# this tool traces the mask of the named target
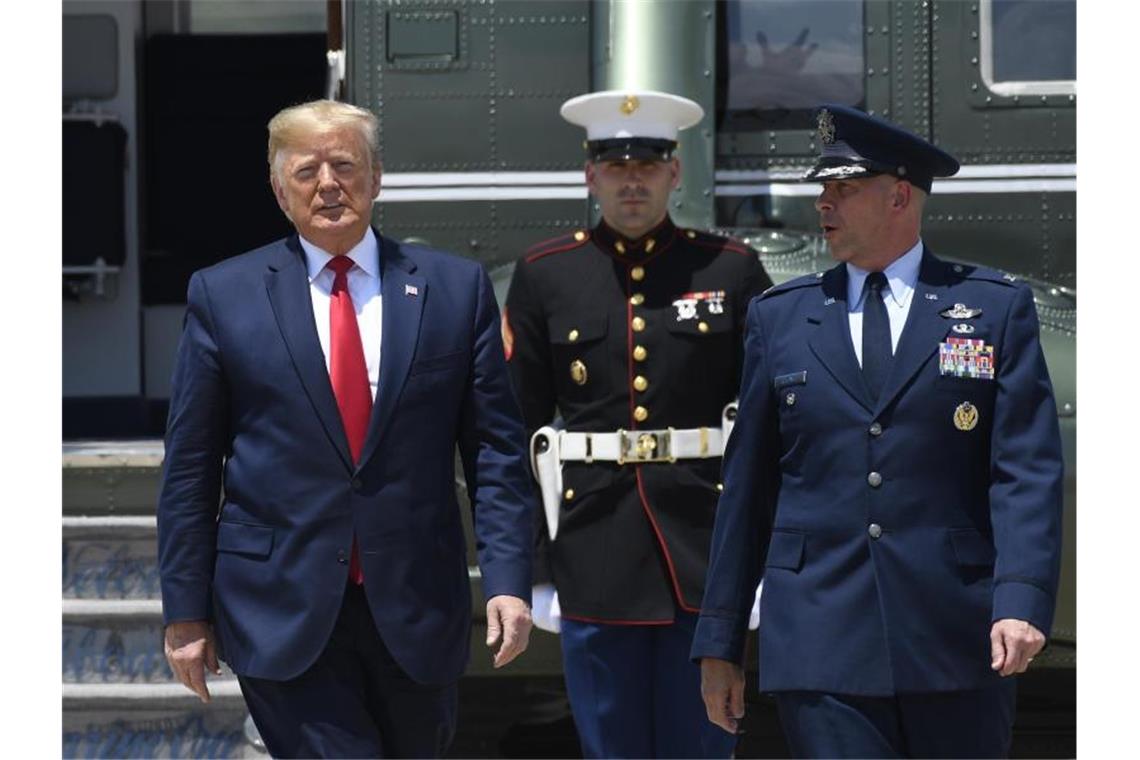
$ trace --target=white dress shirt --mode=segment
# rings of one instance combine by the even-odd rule
[[[356,314],[367,368],[370,390],[374,402],[377,394],[381,349],[382,321],[382,301],[378,239],[370,227],[359,243],[346,254],[356,265],[347,272],[347,284]],[[327,369],[330,365],[330,302],[335,273],[326,266],[333,256],[300,236],[300,242],[305,253],[314,318]]]
[[[899,339],[904,328],[919,275],[923,246],[921,238],[914,246],[888,266],[883,272],[887,279],[888,288],[882,291],[891,331],[892,353],[897,350]],[[852,342],[858,362],[862,367],[862,335],[864,296],[863,290],[868,271],[847,263],[848,283],[848,315]]]

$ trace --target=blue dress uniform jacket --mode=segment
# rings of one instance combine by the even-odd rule
[[[568,431],[601,432],[646,429],[720,427],[723,407],[736,397],[743,358],[743,328],[747,302],[771,283],[753,250],[726,238],[677,227],[668,218],[636,243],[625,241],[605,224],[538,244],[516,266],[509,292],[504,323],[512,375],[529,432],[552,421],[558,411]],[[536,579],[555,582],[563,617],[587,622],[620,623],[671,623],[676,607],[692,612],[699,609],[716,504],[721,461],[718,457],[636,465],[607,462],[565,462],[563,469],[564,498],[557,541],[549,544],[544,523],[537,530]],[[536,518],[542,523],[542,512],[536,501]]]
[[[455,495],[454,452],[458,443],[472,506],[485,595],[510,594],[529,601],[531,580],[531,486],[522,423],[503,357],[497,309],[490,282],[478,263],[380,237],[383,329],[378,391],[360,464],[353,465],[314,323],[304,255],[296,235],[195,273],[189,285],[188,308],[173,381],[163,485],[158,508],[159,556],[165,621],[208,620],[213,623],[224,658],[238,675],[283,681],[303,673],[323,650],[343,603],[354,533],[358,539],[367,599],[379,634],[401,667],[417,682],[440,684],[455,682],[468,659],[471,605],[464,539]]]
[[[850,340],[845,265],[775,287],[750,303],[740,412],[725,458],[725,490],[718,508],[707,589],[691,655],[741,662],[752,590],[762,575],[765,582],[761,605],[759,678],[761,691],[804,690],[878,696],[901,693],[976,689],[994,685],[1000,679],[990,668],[990,626],[997,618],[1023,618],[1048,635],[1053,616],[1061,549],[1062,458],[1055,402],[1038,338],[1038,325],[1031,289],[995,271],[943,262],[926,250],[909,313],[879,402],[869,400]],[[953,337],[980,340],[993,348],[993,379],[945,376],[940,372],[939,345]],[[957,303],[981,312],[969,319],[943,316]]]

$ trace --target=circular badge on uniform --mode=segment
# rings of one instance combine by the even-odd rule
[[[571,364],[569,369],[571,378],[575,383],[581,386],[586,384],[588,377],[587,369],[584,363],[580,360],[574,360]]]
[[[976,426],[978,421],[979,415],[977,408],[969,402],[962,402],[955,410],[953,418],[954,424],[957,429],[964,431],[968,431],[973,430]]]

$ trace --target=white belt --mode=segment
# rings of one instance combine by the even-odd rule
[[[619,431],[603,433],[592,433],[560,431],[548,426],[541,427],[531,437],[531,467],[539,484],[550,540],[556,540],[562,499],[562,463],[566,461],[611,461],[619,463],[673,462],[677,460],[720,457],[732,431],[738,404],[734,401],[727,404],[722,412],[722,428],[711,428]]]
[[[600,461],[639,464],[653,462],[674,462],[679,459],[693,459],[719,457],[723,455],[723,437],[721,428],[702,427],[694,429],[636,430],[620,430],[608,433],[560,432],[560,461]]]

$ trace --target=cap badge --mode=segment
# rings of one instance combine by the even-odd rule
[[[979,415],[977,408],[969,402],[963,402],[957,406],[954,412],[953,419],[955,427],[962,431],[968,431],[973,430],[976,426],[978,421]]]
[[[941,316],[945,318],[959,320],[976,318],[982,314],[982,309],[969,307],[960,303],[956,303],[953,307],[939,312]]]
[[[817,119],[817,130],[818,136],[824,145],[832,145],[835,141],[835,128],[833,116],[827,109],[822,109],[819,113]]]
[[[639,99],[633,95],[628,95],[624,100],[620,106],[620,110],[624,115],[629,116],[633,114],[639,107],[640,103]]]
[[[574,360],[571,364],[569,369],[571,378],[577,385],[581,386],[586,384],[588,377],[587,369],[584,363],[580,360]]]

